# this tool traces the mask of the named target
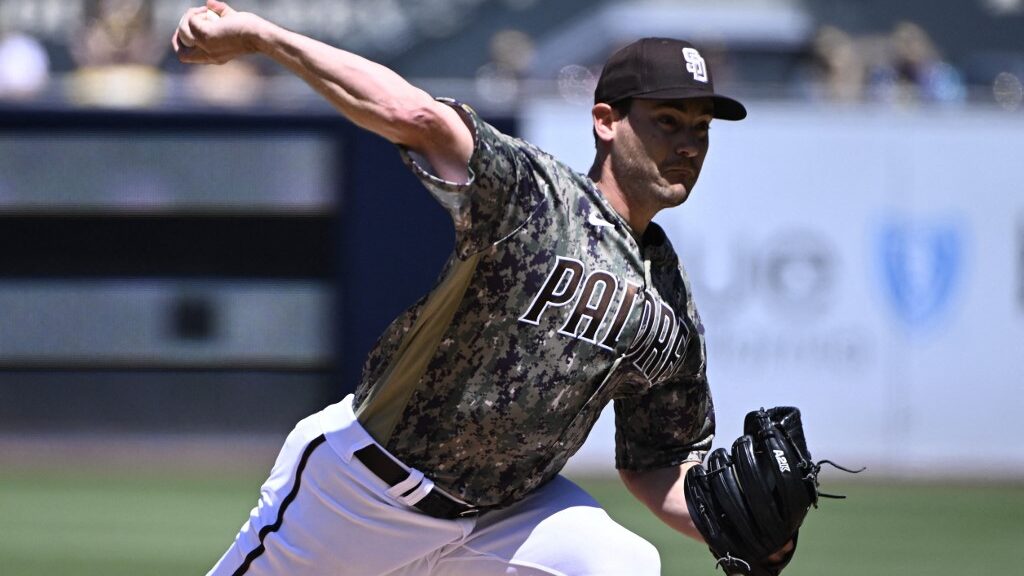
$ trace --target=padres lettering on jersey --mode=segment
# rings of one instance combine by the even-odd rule
[[[544,284],[520,321],[530,324],[537,325],[542,314],[551,309],[569,309],[565,322],[559,330],[559,334],[593,343],[609,350],[614,350],[622,335],[623,326],[632,315],[639,313],[641,317],[639,333],[626,353],[626,358],[632,361],[648,380],[656,381],[664,374],[674,372],[682,360],[690,335],[688,325],[678,320],[672,307],[656,296],[646,297],[639,311],[634,308],[641,285],[619,280],[613,273],[603,270],[594,270],[587,275],[583,261],[559,256]],[[616,313],[609,315],[614,298],[616,305]]]
[[[455,221],[456,248],[434,290],[395,320],[369,354],[355,396],[356,417],[380,444],[450,493],[479,506],[501,506],[516,501],[557,474],[582,443],[608,402],[616,401],[616,462],[621,468],[648,469],[701,459],[710,445],[713,429],[712,409],[704,375],[703,340],[686,281],[671,245],[654,223],[639,241],[591,181],[526,142],[501,134],[466,107],[455,105],[474,131],[475,147],[469,166],[472,181],[464,185],[442,181],[422,169],[407,153],[402,157]]]

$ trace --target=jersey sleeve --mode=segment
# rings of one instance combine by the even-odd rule
[[[641,396],[615,399],[616,445],[616,468],[630,470],[647,470],[679,465],[685,462],[701,462],[710,449],[713,440],[715,425],[713,405],[705,373],[693,378],[676,378],[653,389]]]
[[[679,272],[686,291],[686,313],[693,326],[694,337],[688,343],[682,368],[667,380],[652,387],[644,394],[626,396],[615,400],[616,442],[616,467],[620,469],[645,470],[674,466],[687,462],[701,462],[711,448],[715,430],[715,418],[713,402],[706,374],[706,351],[703,325],[693,300],[690,284],[685,271],[680,265]]]
[[[408,149],[400,148],[403,160],[428,190],[452,217],[456,232],[456,254],[463,259],[483,250],[514,232],[529,218],[539,200],[537,176],[533,171],[529,145],[520,140],[504,134],[481,119],[471,107],[449,99],[438,99],[457,110],[473,133],[474,147],[468,166],[468,181],[462,184],[444,180],[433,174],[429,164]]]

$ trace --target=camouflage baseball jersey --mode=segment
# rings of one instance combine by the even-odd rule
[[[387,449],[452,494],[481,507],[509,505],[555,476],[581,445],[608,401],[615,400],[617,467],[638,470],[669,466],[702,458],[710,446],[714,428],[713,410],[706,380],[703,332],[685,275],[663,231],[653,222],[639,242],[592,181],[526,142],[500,133],[465,106],[451,101],[474,131],[475,147],[469,164],[470,182],[461,186],[435,178],[405,150],[402,157],[454,219],[457,244],[434,289],[392,323],[369,355],[355,399],[356,413],[363,426]]]

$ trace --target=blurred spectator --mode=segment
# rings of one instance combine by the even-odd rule
[[[158,103],[164,92],[163,78],[157,66],[167,49],[166,34],[154,34],[152,22],[152,0],[86,0],[83,25],[73,34],[70,42],[72,56],[80,68],[73,74],[70,98],[82,104],[113,106],[144,106]]]
[[[28,100],[39,94],[46,86],[49,80],[50,62],[47,54],[41,43],[32,36],[16,32],[5,34],[0,31],[0,99],[9,100]]]
[[[983,0],[988,10],[994,14],[1002,16],[1003,15],[1019,14],[1024,12],[1024,1],[1020,0]]]
[[[826,24],[819,29],[812,45],[812,85],[815,89],[816,96],[830,100],[845,102],[861,100],[864,90],[865,72],[866,67],[862,54],[853,38],[843,30]]]
[[[477,71],[475,80],[477,92],[484,98],[494,103],[507,104],[516,100],[519,96],[521,82],[532,61],[535,50],[533,40],[525,33],[519,30],[507,29],[493,34],[489,45],[490,61]]]
[[[869,75],[870,91],[873,97],[886,101],[905,102],[918,100],[936,102],[962,102],[966,96],[966,90],[960,73],[951,65],[940,57],[938,50],[925,30],[913,22],[900,22],[894,29],[887,40],[888,56],[886,61],[872,68]]]
[[[508,70],[517,75],[522,75],[530,65],[535,51],[532,39],[525,33],[519,30],[507,29],[497,32],[491,39],[489,48],[492,61],[501,68]]]
[[[835,101],[859,101],[865,99],[896,103],[924,101],[929,102],[963,102],[966,97],[966,88],[961,75],[952,65],[942,59],[938,50],[925,30],[915,23],[901,21],[889,35],[854,37],[834,26],[826,25],[820,28],[812,44],[812,63],[809,81],[811,95]]]
[[[223,107],[236,107],[256,104],[263,98],[264,81],[258,68],[250,59],[240,58],[217,67],[207,66],[192,67],[187,74],[185,85],[187,92],[187,96],[207,105]]]

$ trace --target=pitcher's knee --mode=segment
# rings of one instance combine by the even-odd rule
[[[519,574],[554,574],[570,576],[660,576],[660,555],[653,545],[616,522],[589,497],[572,500],[573,505],[546,508],[537,500],[530,502],[539,510],[534,516],[540,516],[520,523],[518,535],[510,528],[480,535],[471,545],[478,550],[485,550],[499,557],[509,558],[511,565],[524,568]],[[563,490],[556,502],[566,502],[565,492],[586,494],[566,481],[561,484]],[[559,484],[552,482],[553,488],[559,488]],[[496,539],[495,534],[505,534]]]
[[[659,576],[661,572],[660,567],[660,555],[657,549],[651,543],[637,535],[623,528],[614,545],[600,545],[600,549],[595,551],[594,555],[596,562],[591,563],[583,574],[590,576]]]
[[[658,550],[648,541],[608,519],[598,530],[593,526],[582,529],[576,537],[564,538],[560,543],[560,558],[556,563],[557,573],[573,576],[660,576],[660,556]]]
[[[642,570],[637,573],[659,575],[661,574],[660,553],[654,545],[638,536],[637,538],[639,542],[637,546],[634,560],[635,566],[639,566]]]

